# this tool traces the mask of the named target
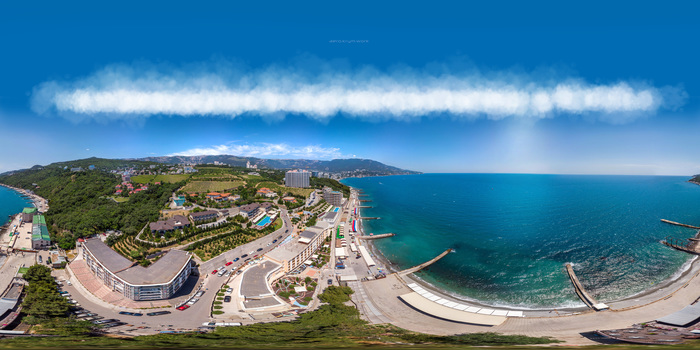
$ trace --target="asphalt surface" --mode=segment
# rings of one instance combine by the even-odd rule
[[[235,248],[201,264],[199,268],[200,277],[192,276],[178,294],[193,294],[198,284],[203,283],[202,288],[205,292],[194,305],[183,311],[171,308],[146,309],[148,310],[112,308],[106,307],[92,300],[97,297],[91,295],[85,296],[74,286],[69,286],[64,283],[61,289],[70,293],[72,299],[76,300],[81,307],[106,319],[117,319],[128,324],[108,329],[108,332],[114,333],[123,332],[129,330],[128,334],[149,334],[160,331],[186,329],[194,329],[211,320],[210,315],[211,307],[218,291],[228,278],[210,274],[215,269],[234,259],[253,250],[256,252],[250,258],[257,254],[261,256],[272,249],[291,233],[291,224],[286,210],[282,210],[281,215],[283,222],[282,228],[257,240]],[[147,312],[170,311],[171,314],[156,316],[146,316]],[[119,311],[142,312],[143,316],[120,315]],[[229,269],[241,267],[244,259],[240,259],[235,263],[225,268]],[[274,239],[278,239],[277,243],[271,244]],[[263,248],[259,253],[257,248]],[[282,240],[278,238],[281,234]],[[63,279],[59,274],[59,279]]]

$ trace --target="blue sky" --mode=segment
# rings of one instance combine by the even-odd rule
[[[594,2],[578,3],[538,2],[536,6],[521,2],[403,2],[328,4],[267,3],[252,5],[217,2],[196,5],[176,2],[59,3],[26,1],[0,4],[0,27],[3,51],[0,59],[0,163],[0,171],[84,157],[140,157],[154,155],[220,153],[275,158],[314,158],[363,157],[414,170],[430,172],[494,172],[604,174],[700,174],[698,94],[700,87],[697,40],[700,29],[696,16],[700,7],[694,3]]]

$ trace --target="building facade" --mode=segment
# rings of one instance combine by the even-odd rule
[[[282,269],[284,273],[291,271],[299,267],[307,260],[322,246],[324,241],[330,236],[332,230],[332,226],[325,222],[321,222],[316,226],[310,227],[299,235],[298,237],[287,243],[280,246],[265,255],[267,258],[282,265]]]
[[[84,259],[91,273],[106,286],[113,291],[117,292],[132,300],[138,301],[143,300],[157,300],[171,298],[183,286],[193,270],[191,256],[184,251],[174,250],[169,251],[158,260],[147,268],[141,266],[125,258],[110,248],[100,240],[95,238],[86,240],[82,245]]]
[[[337,191],[333,191],[332,189],[328,187],[324,187],[323,192],[323,197],[325,201],[333,206],[337,207],[341,207],[342,205],[343,200],[343,196],[342,192]]]
[[[285,179],[285,187],[305,188],[310,187],[310,180],[311,172],[304,170],[292,170],[286,172]]]
[[[51,245],[51,241],[49,233],[46,224],[45,217],[42,215],[34,215],[32,219],[32,249],[43,249],[48,247]]]

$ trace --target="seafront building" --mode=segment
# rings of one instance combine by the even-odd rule
[[[123,295],[128,298],[136,301],[145,300],[155,300],[171,298],[184,284],[192,272],[193,264],[190,254],[179,250],[170,250],[153,264],[146,268],[124,257],[113,250],[99,239],[93,238],[83,241],[82,246],[83,256],[91,273],[106,286],[112,290]]]
[[[322,245],[325,240],[329,237],[333,227],[326,222],[321,222],[314,226],[309,228],[301,233],[298,237],[292,238],[290,242],[285,242],[265,255],[269,259],[282,265],[282,272],[287,273],[297,268],[307,261]]]
[[[286,172],[285,179],[285,187],[305,188],[310,187],[310,180],[311,172],[304,170],[292,170]]]
[[[34,215],[32,219],[32,249],[43,249],[49,247],[51,244],[50,236],[46,224],[45,217],[42,215]]]

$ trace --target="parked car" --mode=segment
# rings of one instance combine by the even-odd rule
[[[269,246],[273,243],[271,242],[266,245]],[[261,247],[261,249],[262,249],[262,248]]]
[[[144,314],[138,313],[129,312],[125,311],[122,311],[118,313],[122,315],[137,316],[141,316]]]
[[[189,308],[191,306],[186,304],[178,307],[177,306],[177,310],[183,311]]]
[[[231,296],[225,296],[223,301],[226,302],[230,302],[231,300]]]
[[[40,254],[38,257],[38,262],[41,263],[43,262],[42,257]]]
[[[281,239],[282,237],[282,235],[280,235],[280,237],[279,235],[277,239]],[[287,229],[287,231],[288,231],[288,230]]]
[[[234,262],[237,262],[240,258],[236,258],[232,261]]]
[[[333,280],[332,279],[328,279],[327,281],[328,285],[332,285],[333,284]]]
[[[199,291],[195,294],[195,297],[202,297],[200,296],[204,295],[205,291],[201,290]]]
[[[214,269],[211,273],[212,275],[217,273],[219,271],[215,269],[215,271]]]
[[[219,271],[217,275],[220,277],[223,276],[224,273],[226,273],[226,269],[223,269]]]
[[[159,311],[155,312],[151,312],[146,314],[148,316],[156,316],[169,314],[172,312],[168,311]]]
[[[229,287],[226,291],[226,293],[230,293],[229,294],[233,292],[233,289]]]
[[[102,325],[103,328],[108,328],[120,326],[128,324],[126,322],[116,321],[118,322],[114,322],[103,324]]]
[[[93,321],[94,324],[103,324],[115,322],[116,322],[120,321],[116,319],[105,319],[101,320]]]
[[[227,266],[229,266],[234,263],[232,262],[228,262],[224,265]]]
[[[279,240],[276,239],[272,241],[273,244],[277,242]]]
[[[249,254],[244,254],[240,257],[242,258],[246,258],[248,255]]]

